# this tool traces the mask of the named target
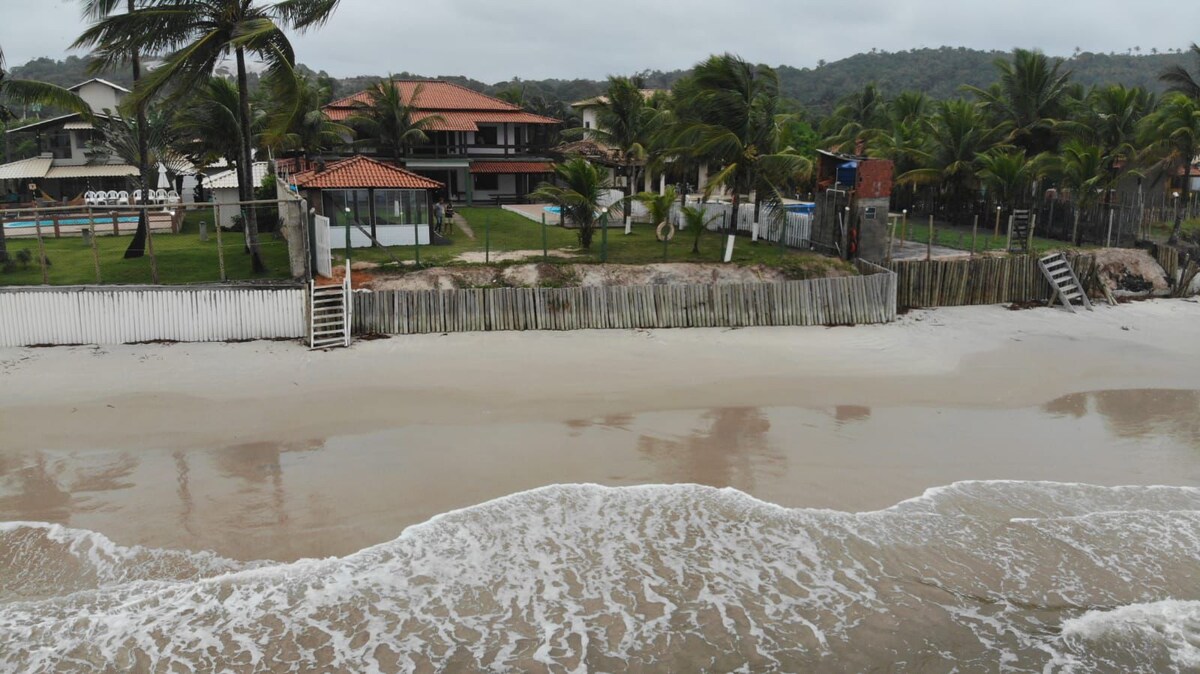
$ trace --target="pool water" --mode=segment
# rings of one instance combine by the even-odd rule
[[[546,206],[543,210],[548,213],[555,214],[561,214],[561,207],[557,206]]]
[[[87,218],[72,218],[58,220],[60,226],[85,226],[94,222],[95,225],[112,225],[112,218],[96,218],[92,221]],[[10,228],[33,228],[38,224],[33,221],[15,221],[13,222],[4,223],[4,226]],[[134,223],[138,222],[138,216],[125,216],[116,218],[119,223]],[[40,223],[42,227],[53,227],[54,220],[42,220]]]

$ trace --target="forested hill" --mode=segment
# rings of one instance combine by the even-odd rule
[[[924,91],[936,99],[960,96],[962,85],[986,86],[995,80],[994,60],[1005,57],[1007,53],[960,48],[944,47],[933,49],[917,49],[901,52],[872,51],[813,68],[778,67],[785,96],[809,107],[819,114],[829,111],[837,100],[871,82],[876,82],[887,94],[909,89]],[[1185,53],[1143,54],[1101,54],[1084,52],[1065,60],[1064,67],[1072,72],[1074,81],[1087,85],[1110,83],[1144,86],[1158,93],[1162,88],[1156,77],[1167,67],[1176,64],[1195,65]],[[439,76],[490,94],[508,91],[529,100],[537,98],[568,103],[595,95],[603,89],[604,82],[584,79],[566,80],[525,80],[508,82],[486,83],[459,76]],[[37,59],[14,69],[12,76],[40,80],[68,86],[87,79],[85,59],[70,57],[64,61]],[[335,95],[342,96],[362,89],[388,74],[385,69],[379,73],[335,80]],[[649,88],[667,87],[686,73],[682,71],[667,72],[647,71],[642,74]],[[119,71],[104,75],[116,83],[129,85],[128,72]],[[404,73],[400,66],[391,70],[399,76],[432,77],[437,75]]]

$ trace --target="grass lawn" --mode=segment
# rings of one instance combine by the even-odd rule
[[[972,228],[949,225],[945,223],[935,223],[934,244],[946,247],[969,251],[972,245]],[[976,242],[976,251],[1004,251],[1006,244],[1006,230],[1003,225],[998,236],[994,235],[994,227],[984,227],[981,223]],[[908,241],[923,244],[928,242],[929,226],[927,221],[909,220],[903,237]],[[1077,248],[1064,241],[1034,236],[1032,242],[1033,251],[1038,255],[1049,251]],[[898,239],[902,235],[898,224],[895,235]],[[1097,248],[1091,244],[1084,244],[1081,248]]]
[[[476,235],[473,241],[456,228],[450,246],[423,246],[419,249],[422,266],[456,265],[455,258],[466,252],[484,253],[486,241],[491,252],[516,251],[542,251],[543,245],[541,225],[520,215],[494,207],[457,208]],[[733,262],[742,265],[763,264],[786,269],[797,278],[822,275],[832,266],[847,267],[838,261],[815,253],[786,249],[765,241],[752,243],[748,237],[739,236],[734,251]],[[653,227],[634,224],[631,235],[625,235],[621,225],[609,228],[607,240],[607,262],[620,264],[644,264],[664,261],[664,246],[656,237]],[[666,262],[721,262],[726,235],[707,231],[701,235],[699,253],[692,254],[693,233],[681,231],[666,247]],[[555,226],[546,227],[547,247],[551,250],[565,250],[571,252],[571,258],[550,258],[550,262],[601,262],[603,234],[597,231],[590,250],[581,250],[576,231]],[[407,264],[414,260],[414,247],[408,246],[382,249],[355,249],[352,259],[387,264],[393,262],[392,256]],[[540,255],[525,262],[540,262]],[[344,259],[335,251],[335,259]]]
[[[215,233],[210,231],[208,242],[201,242],[197,233],[183,234],[154,233],[153,242],[160,280],[164,284],[182,284],[220,281],[218,255]],[[290,276],[286,242],[267,233],[261,237],[261,249],[270,271],[264,276],[253,275],[248,255],[243,252],[244,236],[240,233],[222,232],[227,277],[230,281],[260,278],[282,279]],[[46,257],[50,260],[49,279],[50,285],[79,285],[96,283],[93,253],[80,236],[59,239],[45,238]],[[103,284],[148,284],[152,282],[150,256],[127,260],[122,257],[133,236],[103,236],[96,238]],[[26,268],[20,265],[12,272],[0,272],[0,285],[37,285],[42,283],[42,274],[37,261],[37,240],[32,238],[10,238],[8,242],[9,255],[14,256],[22,249],[30,251],[32,261]]]

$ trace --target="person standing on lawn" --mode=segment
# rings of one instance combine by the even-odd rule
[[[444,230],[443,230],[445,214],[444,198],[439,197],[433,209],[435,228],[435,232],[442,236]]]

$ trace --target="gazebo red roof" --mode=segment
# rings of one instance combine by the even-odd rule
[[[311,170],[296,174],[290,179],[299,189],[441,189],[443,184],[410,171],[359,155],[327,165],[324,171]]]

